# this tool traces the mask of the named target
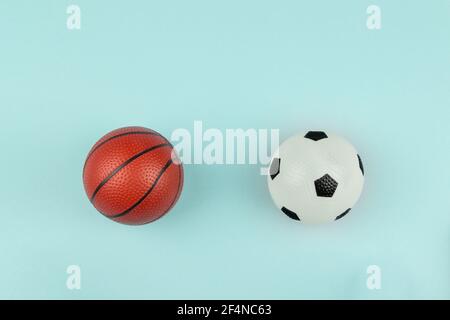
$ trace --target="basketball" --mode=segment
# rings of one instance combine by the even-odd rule
[[[91,203],[100,213],[116,222],[131,225],[140,225],[152,222],[166,214],[176,203],[181,193],[183,185],[183,169],[174,149],[168,140],[155,131],[141,127],[126,127],[112,131],[101,138],[92,148],[88,154],[83,168],[83,182],[86,193]]]

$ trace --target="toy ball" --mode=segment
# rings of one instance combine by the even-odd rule
[[[112,131],[101,138],[92,148],[87,156],[83,171],[84,188],[89,199],[96,209],[105,216],[117,222],[130,225],[140,225],[152,222],[166,214],[176,203],[180,195],[183,185],[183,170],[182,165],[169,141],[157,132],[143,127],[126,127]]]
[[[270,193],[277,207],[289,218],[306,223],[321,223],[338,220],[347,215],[360,197],[364,182],[364,170],[362,161],[354,147],[343,138],[320,131],[311,131],[305,134],[293,136],[282,143],[272,157],[267,180]]]

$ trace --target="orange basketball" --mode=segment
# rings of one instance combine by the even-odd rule
[[[86,193],[91,202],[97,210],[105,216],[117,222],[132,225],[139,225],[151,222],[166,214],[176,203],[180,195],[183,184],[183,169],[170,142],[157,132],[143,127],[125,127],[113,131],[105,135],[93,146],[86,159],[83,171],[83,180]]]

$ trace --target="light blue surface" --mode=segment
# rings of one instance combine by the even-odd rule
[[[307,1],[75,1],[82,9],[82,30],[66,30],[66,1],[6,1],[0,2],[0,139],[1,149],[0,298],[128,298],[277,298],[294,299],[321,298],[450,298],[450,23],[450,1]],[[194,120],[202,120],[207,128],[280,128],[282,139],[306,129],[323,129],[340,133],[354,143],[365,161],[366,183],[363,195],[355,210],[339,223],[317,227],[296,224],[279,213],[271,202],[264,177],[259,175],[259,165],[221,166],[185,165],[185,187],[180,201],[171,213],[153,224],[132,228],[109,221],[95,211],[84,194],[81,178],[82,165],[89,148],[101,135],[120,126],[139,125],[150,127],[169,137],[175,128],[192,129]],[[372,3],[382,7],[382,30],[370,32],[366,27],[366,7]],[[82,289],[74,292],[66,288],[66,266],[78,264],[82,271]],[[373,291],[366,289],[366,268],[373,263],[382,268],[382,289]]]

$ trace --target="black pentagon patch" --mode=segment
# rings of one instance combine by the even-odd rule
[[[289,218],[300,221],[300,219],[296,213],[290,210],[285,207],[282,207],[281,210],[284,214],[285,213]]]
[[[358,156],[359,166],[363,175],[364,175],[364,169],[362,161],[359,155],[356,156]]]
[[[335,221],[340,219],[344,217],[344,216],[350,212],[351,208],[348,209],[344,212],[336,217],[335,220]]]
[[[305,136],[305,138],[310,139],[314,141],[317,141],[328,138],[328,137],[325,132],[319,131],[309,131]]]
[[[270,166],[269,173],[272,180],[280,173],[280,165],[281,159],[279,158],[274,158]]]
[[[314,182],[317,196],[320,197],[332,197],[334,194],[337,188],[338,184],[330,175],[326,174],[324,176]]]

